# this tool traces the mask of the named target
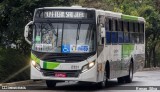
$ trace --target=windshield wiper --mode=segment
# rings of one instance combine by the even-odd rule
[[[59,30],[58,32],[59,29],[57,24],[57,35],[56,42],[56,46],[57,48],[58,40],[58,36]]]
[[[81,24],[79,23],[78,22],[77,32],[76,41],[76,46],[77,44],[78,39],[79,40],[80,28]]]

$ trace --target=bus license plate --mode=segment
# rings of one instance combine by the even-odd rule
[[[66,73],[55,73],[55,77],[66,77]]]

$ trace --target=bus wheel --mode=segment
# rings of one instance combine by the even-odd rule
[[[98,87],[101,88],[107,87],[106,86],[108,81],[107,76],[106,69],[104,72],[103,81],[98,83]]]
[[[56,82],[52,80],[46,80],[46,84],[48,88],[54,88],[56,86]]]
[[[127,83],[131,83],[133,79],[133,63],[131,61],[129,71],[129,75],[128,75],[124,77],[125,79],[126,84]]]

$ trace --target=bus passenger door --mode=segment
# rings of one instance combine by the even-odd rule
[[[98,81],[102,81],[103,80],[104,68],[105,67],[104,64],[105,66],[104,62],[105,64],[104,59],[104,45],[105,39],[104,40],[105,36],[104,19],[104,16],[103,15],[99,15],[97,21],[97,44],[98,42],[97,46],[98,44],[97,49],[97,63],[98,67],[97,71],[98,71],[97,75],[97,79]]]

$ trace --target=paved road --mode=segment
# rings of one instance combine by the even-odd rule
[[[88,92],[88,91],[95,92],[107,92],[105,91],[110,92],[160,92],[160,74],[160,70],[155,70],[157,71],[144,71],[138,72],[134,74],[134,78],[132,83],[129,83],[125,84],[127,83],[121,84],[117,83],[117,80],[115,79],[109,80],[108,85],[108,86],[102,89],[97,88],[96,85],[84,85],[73,82],[67,83],[58,83],[56,88],[52,89],[48,89],[45,84],[45,83],[30,85],[28,86],[32,86],[33,90],[24,90],[24,92],[32,92],[30,91],[37,92],[58,92],[56,91],[64,92],[77,91],[75,92],[79,91],[83,91]],[[22,90],[13,90],[16,92],[22,92]],[[6,90],[1,90],[0,92],[3,91],[1,92],[6,92]],[[146,90],[147,87],[147,89],[147,91],[143,91]],[[158,86],[159,86],[159,87],[155,87]],[[138,89],[140,90],[135,90]],[[155,90],[158,89],[157,91]],[[146,87],[144,86],[148,86]],[[149,89],[150,87],[150,91]]]

